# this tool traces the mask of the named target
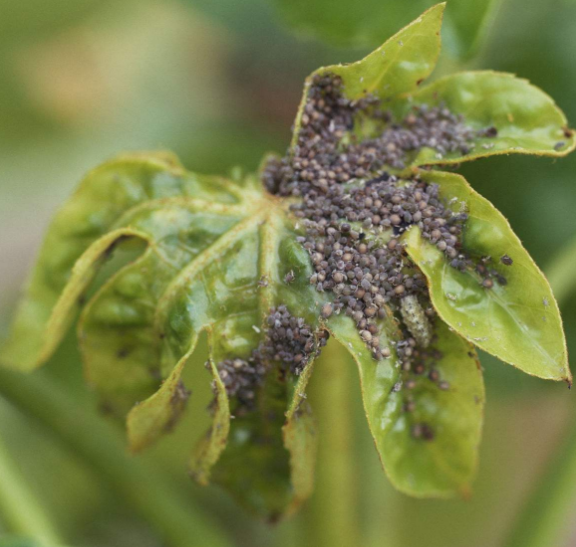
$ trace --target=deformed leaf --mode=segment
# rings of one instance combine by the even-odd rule
[[[142,449],[173,428],[185,407],[188,393],[180,378],[183,367],[190,359],[201,331],[209,331],[211,342],[211,368],[217,396],[213,407],[214,425],[194,454],[191,471],[205,484],[222,452],[224,456],[212,471],[213,478],[228,487],[251,510],[274,519],[298,505],[311,491],[314,450],[313,424],[306,405],[301,403],[311,368],[299,377],[271,372],[257,392],[258,410],[235,416],[230,424],[230,410],[235,413],[237,404],[230,402],[215,369],[220,361],[249,356],[264,337],[266,315],[272,307],[288,303],[294,313],[314,323],[317,303],[297,299],[301,285],[307,286],[310,266],[307,253],[297,244],[282,202],[262,192],[255,176],[238,183],[215,177],[200,177],[186,172],[173,161],[166,162],[155,157],[137,156],[113,161],[91,173],[54,220],[38,263],[7,351],[16,363],[27,368],[37,366],[56,347],[86,289],[100,265],[118,243],[131,236],[146,244],[144,252],[112,275],[84,306],[78,328],[87,378],[109,410],[122,417],[135,405],[128,418],[128,436],[133,450]],[[28,347],[29,333],[37,336],[47,324],[44,346]],[[291,285],[283,281],[289,270],[295,273]],[[224,451],[230,433],[229,449]]]
[[[408,494],[420,497],[447,497],[458,493],[467,494],[476,470],[483,415],[484,389],[480,367],[473,346],[449,330],[440,320],[434,326],[435,337],[432,345],[418,365],[422,367],[416,375],[403,371],[394,347],[403,339],[393,320],[388,320],[380,336],[382,346],[390,349],[391,357],[375,363],[351,320],[342,316],[328,321],[327,325],[331,333],[353,357],[359,368],[365,411],[384,469],[395,487]]]
[[[571,375],[568,367],[565,341],[559,310],[547,280],[535,264],[506,220],[490,202],[475,192],[460,175],[432,171],[419,173],[424,180],[438,185],[440,195],[456,210],[465,212],[468,216],[463,242],[463,250],[476,258],[491,257],[485,266],[496,271],[502,279],[485,287],[477,271],[469,268],[464,271],[452,267],[444,254],[435,246],[421,238],[417,226],[410,229],[404,237],[409,255],[427,277],[432,302],[442,319],[457,332],[482,349],[530,374],[543,378],[571,381]]]
[[[273,521],[293,511],[311,493],[316,445],[315,425],[305,395],[314,360],[330,334],[351,354],[359,367],[366,413],[382,462],[393,483],[403,492],[422,497],[466,493],[475,470],[484,398],[482,379],[472,343],[538,377],[570,380],[560,316],[549,286],[503,218],[458,175],[420,169],[416,166],[458,162],[486,155],[515,152],[560,156],[573,149],[575,142],[562,114],[547,95],[510,75],[485,72],[459,74],[419,89],[434,67],[439,49],[439,31],[444,4],[436,5],[361,62],[320,69],[307,80],[291,147],[284,158],[268,157],[260,173],[226,179],[188,174],[172,156],[164,154],[130,155],[108,163],[90,173],[52,222],[3,356],[12,366],[30,371],[51,356],[81,306],[78,332],[87,380],[113,415],[126,416],[130,449],[140,451],[174,428],[185,409],[190,392],[181,380],[185,368],[194,364],[199,337],[206,332],[209,344],[208,375],[213,387],[212,425],[190,458],[191,474],[201,483],[218,482],[250,511]],[[97,288],[90,287],[98,271],[116,249],[131,246],[131,257],[109,263]]]
[[[128,431],[133,449],[139,449],[154,441],[177,420],[180,409],[176,402],[182,389],[180,379],[181,371],[192,355],[200,333],[208,329],[211,349],[211,369],[215,378],[216,400],[212,410],[214,417],[213,426],[196,451],[191,464],[193,475],[203,484],[210,478],[227,488],[242,504],[258,514],[275,519],[297,507],[310,493],[315,450],[313,425],[308,411],[301,403],[312,364],[308,364],[299,379],[272,370],[255,392],[255,409],[245,413],[236,402],[230,402],[214,364],[237,359],[247,359],[263,340],[267,315],[274,306],[286,305],[303,317],[314,319],[315,304],[296,300],[294,296],[303,283],[309,285],[304,275],[310,268],[305,251],[296,244],[294,234],[286,223],[282,209],[273,201],[260,205],[255,212],[226,233],[204,252],[176,273],[164,289],[155,314],[155,331],[162,342],[160,347],[162,370],[172,372],[159,391],[131,411],[128,420]],[[291,284],[285,283],[284,278],[289,271],[295,272]],[[228,407],[234,418],[231,422]]]
[[[210,177],[206,179],[184,171],[174,156],[164,153],[124,156],[98,167],[87,176],[70,200],[63,206],[54,219],[47,234],[23,299],[19,307],[11,335],[2,351],[3,361],[20,369],[32,369],[44,363],[61,339],[73,316],[72,294],[78,299],[84,286],[90,281],[92,265],[108,255],[104,241],[92,249],[92,255],[86,255],[76,269],[77,274],[66,298],[60,296],[71,276],[76,263],[90,245],[106,234],[126,210],[144,201],[182,195],[234,204],[240,198],[227,190],[232,187],[219,177]],[[114,236],[108,234],[109,242],[113,244]]]

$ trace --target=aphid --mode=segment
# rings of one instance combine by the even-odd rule
[[[424,348],[429,347],[432,336],[432,327],[428,318],[415,295],[409,295],[402,298],[400,302],[400,310],[405,325],[416,341],[418,345]]]
[[[509,266],[513,264],[513,259],[509,256],[506,254],[500,258],[500,260],[504,265]]]
[[[433,149],[440,157],[449,152],[470,153],[476,137],[493,138],[498,134],[493,126],[479,131],[468,127],[461,116],[456,115],[443,105],[432,107],[418,105],[402,120],[394,120],[392,114],[381,110],[380,100],[370,95],[352,102],[343,95],[341,77],[325,74],[313,77],[302,117],[297,145],[289,155],[266,166],[264,177],[266,187],[276,194],[302,198],[290,208],[305,228],[305,236],[298,236],[297,240],[309,254],[313,269],[309,282],[320,292],[332,293],[334,301],[321,307],[321,315],[326,318],[342,311],[354,321],[362,338],[376,359],[390,357],[389,348],[379,348],[380,339],[376,320],[385,318],[390,310],[399,306],[408,329],[420,347],[428,347],[432,336],[428,315],[434,317],[433,309],[424,313],[417,298],[428,298],[426,283],[421,273],[407,273],[402,242],[394,236],[384,247],[371,237],[389,230],[397,237],[413,224],[417,224],[425,237],[450,259],[453,266],[463,271],[473,266],[472,260],[461,254],[460,235],[468,217],[466,204],[454,211],[440,200],[438,186],[417,180],[401,180],[385,171],[388,167],[403,170],[406,156],[424,147]],[[353,130],[358,113],[381,119],[386,125],[379,135],[360,141],[342,138]],[[410,345],[400,357],[405,360],[410,358],[414,349]],[[354,179],[367,179],[350,188],[342,185]]]
[[[326,303],[322,308],[322,317],[327,318],[328,318],[332,315],[333,311],[333,305],[330,303]]]
[[[295,275],[292,269],[285,275],[284,279],[285,283],[289,284],[293,282],[295,278]]]

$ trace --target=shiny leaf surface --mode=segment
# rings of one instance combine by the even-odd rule
[[[39,365],[58,344],[95,273],[116,247],[131,238],[145,243],[144,252],[114,273],[84,305],[78,328],[87,379],[101,397],[107,409],[123,417],[128,411],[128,434],[132,450],[143,449],[174,427],[185,408],[189,393],[179,377],[204,329],[210,334],[211,368],[217,395],[213,410],[214,424],[194,454],[191,465],[193,474],[204,484],[210,476],[227,487],[248,509],[274,520],[296,506],[310,494],[314,453],[313,421],[303,399],[312,364],[298,379],[269,373],[258,394],[258,410],[230,418],[237,404],[229,400],[214,367],[222,360],[249,356],[263,338],[264,321],[271,307],[288,302],[296,314],[314,322],[317,305],[314,300],[301,304],[299,287],[305,285],[308,292],[309,260],[297,242],[281,201],[260,192],[253,177],[234,182],[215,177],[199,177],[186,172],[171,159],[169,163],[150,156],[119,159],[93,171],[54,219],[6,352],[23,369]],[[46,333],[44,346],[27,344],[31,333],[41,339],[42,328]],[[289,285],[283,282],[288,271],[295,272],[295,280]]]
[[[396,488],[408,494],[420,497],[450,497],[457,493],[466,494],[476,470],[483,416],[484,390],[480,367],[473,346],[452,332],[440,321],[436,322],[433,349],[442,353],[440,359],[434,360],[434,369],[450,387],[442,390],[425,374],[407,377],[403,373],[395,352],[395,344],[402,339],[393,321],[389,321],[380,337],[382,346],[391,349],[391,358],[376,362],[372,359],[350,318],[338,317],[326,324],[333,335],[351,355],[358,365],[366,414],[369,426],[386,473]],[[434,438],[427,440],[414,434],[422,426],[432,433]],[[409,411],[405,407],[410,400],[414,406]],[[415,381],[415,386],[406,387],[409,380]]]
[[[460,175],[432,171],[420,174],[425,181],[439,184],[441,196],[457,210],[465,210],[469,216],[466,226],[463,243],[464,250],[479,258],[486,256],[492,257],[491,265],[506,279],[506,285],[496,282],[490,290],[482,286],[478,274],[472,270],[462,272],[450,266],[446,257],[434,246],[421,238],[417,227],[408,231],[405,238],[409,255],[427,276],[432,303],[443,320],[457,332],[482,349],[530,374],[543,378],[571,381],[565,342],[559,310],[547,280],[535,264],[501,213],[487,200],[475,192]],[[505,254],[513,260],[512,265],[504,265],[500,260]]]
[[[492,155],[515,153],[551,156],[564,156],[576,147],[576,138],[573,131],[569,130],[566,118],[550,97],[527,81],[510,74],[486,71],[460,73],[443,78],[421,89],[399,101],[393,108],[400,117],[409,113],[414,105],[436,106],[443,105],[462,117],[466,125],[479,130],[493,127],[497,129],[497,137],[479,137],[475,139],[473,149],[466,155],[456,151],[440,155],[430,148],[423,148],[412,161],[414,165],[458,163]]]

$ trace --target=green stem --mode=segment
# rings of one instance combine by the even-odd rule
[[[316,469],[315,491],[307,507],[306,516],[308,520],[306,531],[305,545],[360,545],[359,538],[358,508],[355,473],[356,463],[354,455],[354,429],[349,386],[355,378],[351,377],[352,367],[342,356],[342,349],[337,343],[329,343],[315,367],[310,394],[318,424],[319,436],[318,465]]]
[[[32,538],[48,546],[55,546],[63,543],[60,539],[48,517],[29,488],[17,465],[10,456],[5,446],[0,441],[0,514],[8,532]]]
[[[570,517],[576,497],[576,421],[572,421],[567,437],[558,449],[521,511],[513,527],[506,547],[547,547],[561,544],[568,531],[566,525],[571,521]],[[573,241],[560,252],[547,270],[547,275],[557,300],[562,303],[576,288],[576,276],[573,271],[576,263],[576,241]]]
[[[505,543],[506,547],[547,547],[561,545],[569,530],[569,526],[572,521],[570,517],[576,495],[576,427],[572,427],[570,434],[548,466],[544,475],[524,506],[515,524],[509,537],[509,541]]]
[[[196,546],[229,547],[231,543],[187,497],[169,485],[167,480],[143,461],[142,457],[132,458],[125,453],[124,443],[114,429],[97,415],[74,403],[65,392],[46,377],[38,374],[24,375],[0,367],[0,394],[26,414],[46,427],[66,445],[92,467],[102,481],[120,498],[155,529],[167,544],[173,547],[192,547]]]

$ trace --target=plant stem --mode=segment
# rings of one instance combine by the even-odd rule
[[[572,421],[570,428],[564,441],[560,446],[522,509],[513,527],[506,547],[547,547],[559,545],[568,532],[567,523],[571,522],[570,516],[576,496],[576,421]],[[561,302],[576,289],[576,277],[573,272],[576,261],[576,241],[573,241],[560,252],[547,270],[547,275],[557,300]]]
[[[29,488],[17,465],[10,456],[6,447],[0,441],[0,513],[3,522],[10,533],[21,535],[32,538],[48,546],[54,546],[63,544],[48,517]]]
[[[172,488],[156,470],[145,464],[141,457],[131,458],[126,454],[123,442],[113,427],[97,415],[74,403],[64,391],[42,374],[23,375],[0,367],[0,394],[26,414],[45,426],[66,445],[87,462],[112,491],[155,529],[166,543],[173,547],[192,547],[196,546],[229,547],[231,543],[188,498],[177,490]]]
[[[548,547],[561,545],[569,530],[570,525],[573,521],[570,517],[576,495],[576,427],[573,427],[568,437],[562,445],[553,459],[547,466],[545,474],[530,495],[519,516],[506,543],[506,547]]]
[[[355,474],[354,439],[353,420],[350,397],[350,390],[352,366],[342,357],[342,349],[337,343],[329,343],[316,365],[312,383],[311,397],[320,435],[315,490],[305,514],[308,519],[305,545],[359,545],[358,507]]]

